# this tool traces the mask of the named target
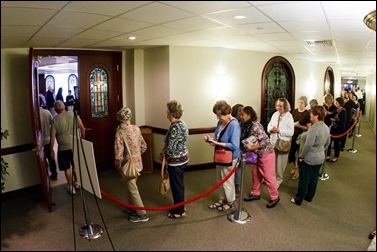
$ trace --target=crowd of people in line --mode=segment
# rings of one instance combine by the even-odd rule
[[[344,150],[347,137],[353,137],[355,125],[360,119],[365,101],[356,92],[343,89],[342,96],[335,98],[328,92],[323,98],[323,106],[313,99],[309,102],[311,108],[307,109],[307,97],[301,95],[297,101],[297,107],[291,112],[291,106],[287,99],[279,98],[276,102],[276,111],[272,115],[266,129],[258,120],[257,112],[250,106],[236,104],[232,107],[224,100],[220,100],[215,103],[212,110],[218,119],[213,136],[205,135],[204,141],[214,147],[219,146],[232,151],[232,165],[216,165],[215,177],[217,182],[222,181],[235,168],[234,174],[224,181],[218,191],[218,200],[209,205],[209,209],[226,211],[234,209],[236,198],[240,197],[241,177],[241,166],[235,167],[242,153],[253,152],[257,153],[257,161],[252,166],[250,177],[251,187],[248,195],[242,199],[247,202],[261,199],[262,184],[266,184],[269,197],[266,208],[274,208],[280,201],[278,189],[283,182],[284,173],[288,164],[293,163],[291,180],[299,180],[296,194],[290,199],[291,203],[300,206],[303,201],[311,202],[315,195],[321,168],[324,161],[337,162],[340,156],[340,152]],[[70,137],[78,127],[81,138],[85,139],[85,128],[79,116],[73,113],[74,97],[69,90],[64,104],[61,87],[54,99],[53,89],[49,88],[45,96],[40,91],[39,99],[43,149],[51,175],[50,179],[57,180],[58,176],[54,150],[55,140],[58,145],[57,157],[59,170],[64,172],[67,182],[67,193],[76,194],[76,190],[80,189],[75,172]],[[163,148],[160,153],[160,161],[166,159],[172,195],[174,205],[185,201],[184,173],[189,161],[189,154],[187,145],[188,137],[188,127],[182,119],[184,109],[180,102],[173,100],[166,103],[166,117],[171,124],[165,136]],[[147,146],[139,127],[131,124],[132,110],[126,107],[117,112],[117,118],[120,123],[116,130],[114,143],[115,165],[118,169],[125,164],[128,159],[132,159],[140,172],[143,168],[141,155],[146,151]],[[126,180],[129,204],[144,207],[138,188],[137,177]],[[150,220],[146,211],[124,208],[130,222],[144,222]],[[169,210],[167,217],[173,219],[186,217],[186,209],[184,204]],[[291,143],[289,151],[281,152],[274,147],[279,139]],[[375,250],[375,229],[368,235],[372,241],[369,249]],[[252,136],[255,141],[252,145],[245,145],[243,140]],[[335,153],[331,159],[332,149]]]
[[[224,100],[217,101],[211,109],[218,119],[213,136],[205,134],[204,141],[215,148],[222,147],[232,152],[232,164],[222,165],[216,164],[215,174],[216,182],[222,181],[235,168],[234,174],[224,181],[218,191],[218,200],[209,205],[209,209],[228,211],[235,207],[236,198],[240,196],[241,167],[235,167],[242,153],[255,152],[258,158],[251,171],[252,186],[244,201],[261,200],[261,190],[263,183],[267,186],[269,197],[266,208],[274,208],[280,201],[278,189],[283,182],[284,175],[287,165],[293,163],[291,180],[299,180],[297,194],[289,201],[300,206],[304,200],[311,202],[314,198],[321,167],[324,161],[336,162],[344,148],[347,136],[355,121],[359,120],[360,112],[359,100],[353,91],[343,90],[342,96],[335,99],[328,93],[323,98],[323,105],[318,105],[317,100],[313,99],[308,103],[306,96],[300,96],[297,101],[297,108],[292,110],[289,101],[284,98],[278,98],[275,103],[276,108],[265,130],[253,107],[240,104],[232,106]],[[64,171],[67,181],[67,191],[74,195],[79,187],[75,174],[70,140],[70,136],[74,130],[74,118],[77,118],[77,125],[81,133],[81,137],[85,139],[85,128],[79,116],[75,117],[75,113],[66,110],[66,104],[61,100],[54,100],[52,91],[49,87],[45,97],[40,99],[41,122],[44,136],[44,149],[51,173],[50,178],[56,180],[57,174],[53,147],[56,140],[58,144],[57,158],[59,170]],[[189,161],[189,154],[187,145],[188,137],[188,127],[182,119],[184,109],[180,102],[173,100],[166,103],[166,118],[171,123],[164,139],[164,144],[159,160],[166,159],[174,205],[184,202],[184,173]],[[122,108],[117,114],[119,125],[115,133],[114,149],[115,157],[115,166],[120,169],[130,158],[136,163],[139,171],[143,169],[141,156],[148,149],[139,127],[131,124],[132,112],[129,108]],[[134,205],[144,207],[138,188],[137,177],[127,180],[128,196],[129,202]],[[125,211],[130,214],[129,220],[133,222],[149,221],[146,211],[126,208]],[[186,217],[185,206],[181,205],[170,210],[167,217],[173,219]],[[291,142],[289,151],[280,151],[275,148],[277,141]],[[254,144],[245,146],[243,140],[253,136],[256,140]],[[50,114],[52,107],[56,115]],[[334,157],[330,157],[334,148]],[[73,97],[67,97],[67,101]]]

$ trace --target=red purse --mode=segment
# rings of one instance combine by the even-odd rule
[[[214,157],[214,161],[216,165],[229,166],[233,165],[232,164],[233,159],[232,158],[233,154],[232,151],[225,148],[220,147],[216,147],[218,148],[215,148]]]
[[[218,146],[216,146],[214,152],[214,163],[217,165],[226,166],[230,166],[232,165],[233,157],[233,152],[230,150],[226,148]],[[222,130],[218,139],[220,140],[226,129],[229,124],[229,122],[223,130]]]

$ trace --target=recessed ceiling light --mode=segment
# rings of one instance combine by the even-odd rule
[[[134,36],[130,36],[126,38],[129,40],[135,40],[137,38]]]
[[[241,15],[237,15],[237,16],[232,17],[235,19],[245,19],[246,17]]]

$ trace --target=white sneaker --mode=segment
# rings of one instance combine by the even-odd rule
[[[67,187],[67,192],[70,194],[74,194],[72,195],[76,194],[76,191],[74,187],[70,186]]]
[[[77,183],[75,183],[74,186],[74,188],[78,190],[79,189],[81,188],[79,184]]]

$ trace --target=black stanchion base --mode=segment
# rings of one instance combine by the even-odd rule
[[[100,225],[96,224],[92,224],[88,225],[86,224],[80,228],[80,235],[84,237],[84,238],[91,239],[95,239],[101,237],[103,233],[103,229]]]
[[[355,149],[348,149],[347,151],[351,153],[357,153],[357,150]]]
[[[229,213],[227,217],[229,221],[240,224],[245,224],[247,222],[251,220],[251,216],[248,212],[244,211],[235,211],[231,213]]]

